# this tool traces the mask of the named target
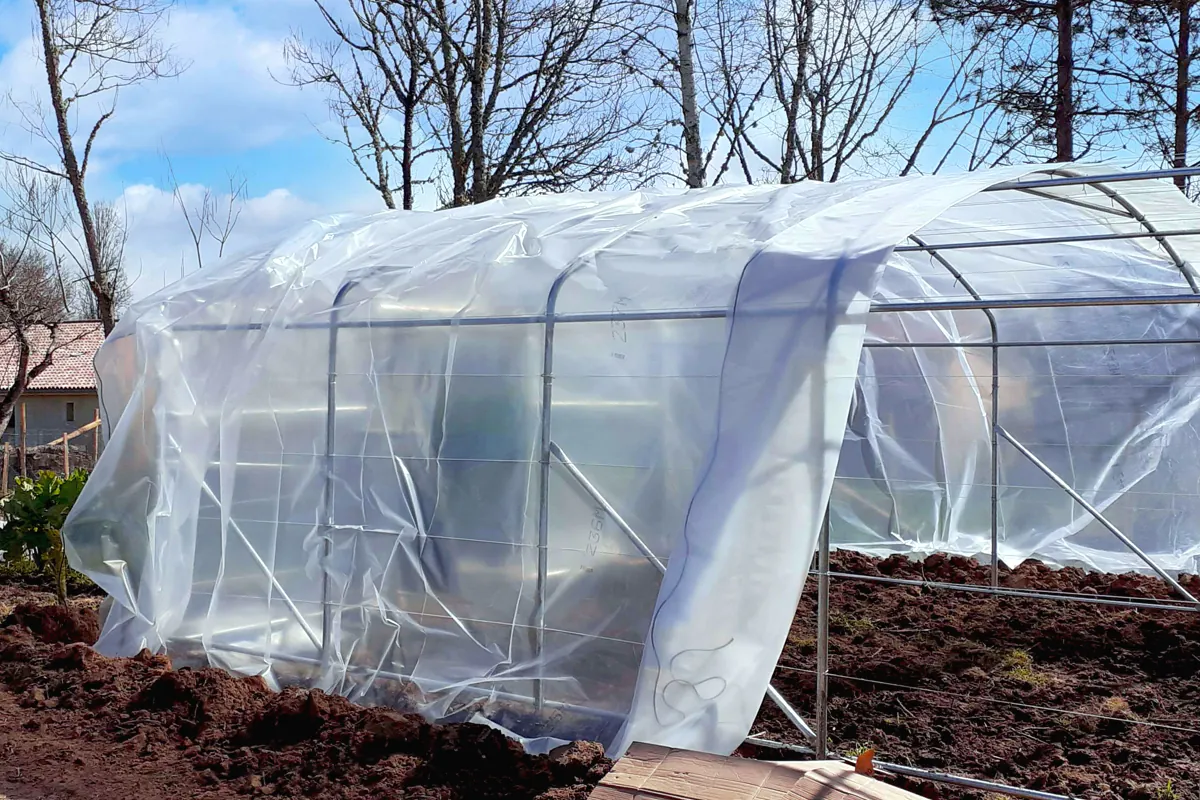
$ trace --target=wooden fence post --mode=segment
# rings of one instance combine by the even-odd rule
[[[64,478],[70,475],[69,441],[68,435],[65,431],[62,437],[63,457],[63,472]]]
[[[20,412],[20,420],[21,424],[20,437],[20,459],[19,472],[22,477],[27,476],[27,414],[26,403],[22,402]]]
[[[9,468],[10,446],[6,441],[3,446],[3,460],[2,473],[0,473],[0,493],[6,494],[8,490],[9,478]]]
[[[98,407],[95,411],[94,422],[96,426],[93,430],[93,466],[99,455],[100,433],[100,427],[101,417]]]

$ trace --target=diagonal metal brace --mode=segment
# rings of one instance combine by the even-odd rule
[[[665,574],[666,566],[616,510],[556,443],[550,442],[549,449],[552,454],[586,493],[604,510],[639,551],[661,574]],[[766,695],[781,711],[788,720],[810,741],[815,741],[816,734],[796,710],[773,685],[768,685]]]
[[[1001,426],[996,425],[996,432],[1088,512],[1093,518],[1108,530],[1182,596],[1192,603],[1200,606],[1200,602],[1194,597],[1156,562],[1136,545],[1131,539],[1055,472]]]

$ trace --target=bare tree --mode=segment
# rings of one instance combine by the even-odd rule
[[[116,301],[109,291],[114,284],[105,276],[105,259],[92,207],[88,200],[86,182],[93,149],[104,125],[114,116],[120,90],[159,77],[178,74],[180,67],[154,34],[170,5],[169,0],[33,0],[37,10],[37,29],[48,88],[49,114],[41,104],[20,104],[28,128],[52,146],[57,157],[49,164],[10,153],[0,153],[0,159],[62,179],[69,185],[85,247],[88,283],[106,332],[110,332],[115,322]]]
[[[932,0],[933,17],[944,30],[957,25],[982,41],[1005,41],[998,69],[988,78],[989,101],[1010,119],[1011,139],[1022,143],[1013,151],[1026,158],[1041,155],[1062,163],[1082,158],[1110,144],[1114,133],[1122,132],[1129,124],[1130,113],[1121,79],[1110,71],[1104,56],[1112,2],[1108,0],[1015,0],[1009,3],[972,0]]]
[[[1128,116],[1133,123],[1131,130],[1148,150],[1160,154],[1163,163],[1174,168],[1184,168],[1198,163],[1189,142],[1200,126],[1200,44],[1195,40],[1200,28],[1196,0],[1107,0],[1109,15],[1098,72],[1117,81],[1129,106]],[[1191,183],[1186,176],[1176,176],[1175,183],[1182,192],[1190,193]]]
[[[747,92],[754,92],[746,78],[757,73],[757,50],[745,34],[756,0],[614,0],[607,23],[621,30],[630,43],[621,50],[628,72],[637,79],[637,91],[653,98],[656,108],[652,150],[662,151],[664,139],[677,151],[681,171],[676,177],[692,189],[720,180],[737,154],[732,133],[738,122],[737,108]],[[679,131],[664,137],[662,131]]]
[[[69,314],[66,291],[59,265],[49,257],[43,224],[47,215],[30,215],[23,204],[29,200],[16,195],[17,209],[10,206],[0,210],[0,357],[8,361],[6,372],[11,374],[11,383],[0,388],[0,431],[6,430],[12,419],[13,412],[30,383],[51,366],[55,352],[66,343],[59,340],[59,325]]]
[[[53,364],[53,354],[62,345],[58,340],[58,325],[67,315],[61,303],[53,268],[46,256],[26,240],[13,245],[0,239],[0,356],[9,361],[8,370],[12,377],[10,384],[0,388],[0,430],[6,430],[12,420],[13,412],[30,383]],[[37,334],[45,332],[44,341],[34,341],[43,338]]]
[[[94,202],[92,213],[101,260],[100,269],[94,272],[89,263],[86,245],[75,214],[72,193],[67,182],[55,176],[27,168],[11,168],[5,173],[0,192],[7,200],[5,214],[6,226],[9,231],[19,231],[21,239],[42,253],[54,266],[62,303],[72,318],[100,319],[96,294],[90,288],[95,275],[99,275],[105,295],[111,298],[113,313],[120,313],[130,301],[130,287],[124,261],[127,221],[112,202]]]
[[[335,116],[345,125],[343,140],[360,170],[390,208],[394,203],[390,162],[399,162],[404,205],[412,206],[411,188],[420,182],[413,167],[422,156],[432,157],[426,174],[442,178],[443,204],[451,206],[480,202],[505,194],[599,188],[619,181],[638,181],[652,155],[648,148],[632,148],[630,139],[645,126],[646,109],[636,94],[623,92],[625,72],[623,53],[630,37],[610,21],[612,10],[599,0],[476,0],[463,4],[439,0],[346,0],[351,11],[344,20],[331,13],[329,0],[317,0],[338,44],[324,51],[292,41],[289,46],[294,82],[330,87]],[[389,123],[400,122],[399,142],[385,134]]]
[[[103,296],[110,298],[114,313],[119,314],[127,307],[131,299],[131,291],[124,259],[127,240],[127,221],[116,205],[110,202],[95,202],[92,207],[94,221],[101,259],[101,268],[99,272]],[[97,300],[99,294],[89,291],[81,293],[76,305],[82,317],[88,319],[101,319]]]
[[[192,200],[179,182],[169,159],[165,159],[174,201],[179,208],[186,224],[193,247],[197,268],[204,268],[204,244],[210,240],[215,243],[217,260],[222,258],[226,247],[234,232],[245,204],[247,181],[244,176],[236,172],[228,172],[226,190],[222,195],[205,186],[198,199]]]
[[[932,34],[920,24],[917,5],[901,0],[766,0],[759,23],[764,46],[763,88],[749,126],[756,130],[745,138],[745,145],[765,165],[771,179],[785,183],[808,179],[836,181],[848,165],[880,134],[921,70]]]
[[[343,20],[328,0],[314,0],[334,37],[334,42],[308,42],[296,35],[285,44],[285,56],[291,68],[291,82],[298,86],[319,86],[326,91],[328,108],[341,130],[334,141],[346,147],[356,168],[380,195],[387,209],[396,209],[395,192],[400,191],[402,209],[413,209],[415,187],[420,181],[416,174],[416,163],[426,151],[427,138],[419,130],[420,114],[431,83],[423,63],[429,32],[423,16],[410,4],[395,8],[392,3],[369,0],[344,0],[349,19]],[[383,128],[398,117],[401,132],[399,144],[394,143]],[[393,165],[400,167],[398,185],[392,175]]]

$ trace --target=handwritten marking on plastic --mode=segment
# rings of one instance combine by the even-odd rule
[[[628,332],[626,323],[620,315],[632,302],[631,298],[621,296],[613,304],[610,319],[610,333],[613,340],[621,344],[626,344],[628,340]],[[622,348],[618,348],[611,352],[613,359],[624,360],[626,355]]]
[[[598,549],[603,537],[603,530],[607,516],[606,512],[602,506],[598,505],[594,509],[589,528],[588,542],[585,549],[588,556],[593,557],[597,556]]]

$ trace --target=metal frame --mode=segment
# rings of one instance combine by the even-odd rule
[[[995,310],[1178,304],[1200,304],[1200,290],[1191,268],[1168,242],[1172,236],[1200,236],[1200,230],[1156,230],[1135,205],[1107,184],[1200,174],[1200,168],[1083,176],[1057,168],[1046,168],[1052,177],[995,184],[983,191],[1017,191],[1130,218],[1142,225],[1144,232],[1014,239],[979,242],[928,242],[914,234],[911,245],[896,246],[895,253],[926,253],[963,285],[971,300],[874,303],[871,313],[905,313],[966,310],[981,310],[989,321],[990,342],[874,342],[867,347],[920,348],[924,347],[989,348],[992,354],[991,453],[991,587],[944,586],[950,588],[1051,599],[1072,599],[1053,594],[1001,589],[998,585],[998,495],[1000,480],[997,450],[1003,438],[1151,567],[1186,599],[1187,606],[1089,598],[1085,601],[1127,606],[1200,611],[1200,603],[1104,516],[998,423],[999,349],[1006,347],[1074,346],[1135,344],[1130,340],[1071,342],[1000,341]],[[338,289],[328,322],[293,323],[289,328],[329,330],[328,383],[324,483],[319,510],[323,546],[322,622],[320,640],[260,558],[258,564],[318,650],[320,659],[291,659],[319,665],[326,672],[332,665],[335,632],[333,586],[327,565],[332,553],[335,524],[333,465],[337,407],[338,333],[342,328],[390,328],[533,324],[545,325],[540,432],[537,586],[534,623],[535,653],[540,653],[544,643],[549,516],[548,488],[552,461],[558,461],[584,492],[597,502],[637,549],[661,573],[667,567],[552,439],[554,329],[560,323],[610,321],[718,319],[728,316],[727,308],[631,312],[558,314],[557,298],[566,281],[588,262],[579,259],[560,273],[550,288],[544,314],[367,321],[346,321],[341,318],[342,305],[359,280],[349,280]],[[1191,293],[1155,296],[1081,297],[1043,297],[985,300],[943,253],[954,250],[1143,238],[1154,239],[1174,262]],[[814,730],[773,686],[766,694],[814,746],[817,758],[827,757],[829,746],[828,696],[829,578],[846,576],[831,572],[828,508],[818,541],[818,616],[816,725]],[[900,774],[1038,800],[1066,800],[1057,795],[880,762],[878,766]],[[1040,190],[1071,186],[1092,186],[1121,207],[1119,211]],[[534,696],[519,698],[540,708],[561,706],[545,699],[540,676],[534,679]],[[746,743],[796,750],[802,749],[752,736]],[[1135,343],[1200,344],[1200,339],[1161,339]],[[205,330],[215,326],[183,325],[177,330]],[[889,578],[871,579],[900,584],[915,582]],[[253,554],[253,548],[235,525],[235,530]],[[407,676],[375,671],[400,680]],[[262,324],[250,324],[244,328],[258,331]]]

